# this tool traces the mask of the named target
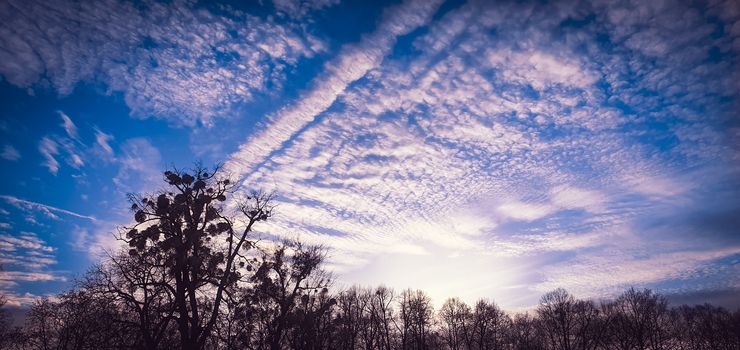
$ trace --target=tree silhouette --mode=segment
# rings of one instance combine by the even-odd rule
[[[203,349],[414,349],[462,349],[551,350],[564,348],[609,350],[618,349],[735,350],[740,346],[740,311],[732,313],[722,308],[709,305],[685,306],[665,310],[660,329],[649,326],[656,319],[654,310],[661,314],[663,297],[648,290],[629,290],[613,301],[602,304],[602,312],[590,301],[577,299],[564,290],[556,290],[546,294],[534,316],[526,313],[509,316],[492,303],[484,300],[477,302],[472,309],[459,299],[449,299],[435,315],[428,296],[420,291],[406,290],[396,299],[391,289],[380,287],[375,289],[352,287],[337,294],[311,283],[281,283],[274,269],[270,284],[273,295],[263,294],[255,284],[247,283],[227,305]],[[111,302],[110,294],[101,294],[85,287],[86,278],[76,290],[60,294],[57,300],[44,299],[37,301],[28,314],[26,324],[20,335],[5,341],[5,349],[134,349],[147,348],[139,328],[132,326],[140,314],[127,311],[126,304]],[[156,349],[169,349],[182,346],[174,323]],[[273,262],[284,246],[280,245],[263,256],[263,262]],[[284,266],[290,266],[292,254],[282,253]],[[280,303],[292,304],[282,318]],[[302,293],[290,294],[296,285],[306,286]],[[303,280],[318,281],[322,272]],[[306,271],[298,266],[280,271]],[[275,333],[282,321],[281,334]],[[273,339],[281,339],[276,346]]]
[[[511,346],[512,350],[541,350],[546,348],[546,343],[537,319],[533,317],[528,313],[515,315],[510,332]]]
[[[552,349],[563,350],[569,350],[574,349],[576,318],[574,307],[576,302],[575,298],[564,289],[559,288],[542,296],[537,312],[540,319],[540,323]]]
[[[164,320],[172,319],[176,323],[182,350],[202,349],[217,323],[225,297],[241,278],[241,268],[252,262],[245,253],[254,246],[248,238],[255,224],[268,219],[272,214],[271,196],[255,192],[238,202],[237,211],[227,212],[222,204],[238,187],[217,168],[210,172],[198,165],[190,173],[176,170],[163,173],[168,187],[152,196],[131,195],[129,199],[136,223],[127,229],[123,238],[130,246],[129,255],[137,258],[138,263],[161,269],[156,275],[152,292],[167,294],[169,310],[165,310]],[[151,288],[149,282],[131,284],[145,293]]]
[[[503,349],[507,340],[507,332],[510,327],[510,318],[495,304],[484,299],[480,299],[476,304],[472,312],[470,324],[471,328],[470,335],[470,346],[476,349],[485,350],[496,350]]]
[[[690,306],[684,305],[670,311],[669,321],[673,324],[664,330],[671,333],[663,342],[677,349],[693,349],[702,350],[715,349],[724,350],[737,349],[740,345],[740,309],[733,313],[725,309],[708,304]]]
[[[81,283],[81,287],[120,309],[121,314],[117,321],[136,330],[137,347],[152,350],[159,348],[162,343],[170,344],[174,343],[172,335],[172,325],[176,317],[176,309],[173,303],[173,295],[170,291],[174,278],[167,273],[158,257],[150,254],[130,254],[122,252],[111,257],[106,265],[100,264],[94,266],[84,278]]]
[[[443,305],[440,310],[439,315],[441,326],[442,335],[450,350],[459,350],[471,347],[470,326],[471,311],[469,306],[457,298],[449,298]]]
[[[356,348],[360,342],[359,335],[366,316],[364,313],[366,309],[367,299],[363,297],[364,290],[358,287],[354,287],[340,293],[337,299],[337,327],[338,337],[337,341],[340,347],[347,348]]]
[[[431,335],[434,311],[429,296],[421,290],[416,290],[406,289],[401,294],[399,304],[399,323],[397,326],[400,332],[400,341],[401,349],[428,349],[432,341]]]
[[[1,350],[10,337],[11,333],[11,320],[6,309],[7,299],[4,294],[0,294],[0,348]],[[0,266],[0,271],[2,271],[2,266]]]
[[[651,349],[662,349],[667,347],[668,332],[667,334],[668,316],[667,299],[648,290],[639,291],[631,288],[605,307],[606,312],[609,318],[612,340],[621,349],[636,349],[640,350]]]
[[[285,241],[270,253],[263,256],[258,268],[251,278],[254,288],[247,291],[251,296],[251,300],[258,302],[260,307],[256,310],[249,311],[259,313],[258,318],[262,332],[261,341],[269,344],[269,348],[274,350],[283,348],[289,328],[298,326],[307,327],[307,323],[317,321],[311,317],[321,317],[335,301],[326,301],[324,297],[328,291],[330,277],[319,268],[324,259],[324,253],[322,247],[312,246],[305,246],[297,241]],[[310,309],[308,305],[316,307],[318,301],[319,308]]]

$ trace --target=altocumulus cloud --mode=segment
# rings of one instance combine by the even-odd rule
[[[177,1],[167,4],[147,0],[136,5],[127,1],[84,2],[72,1],[4,1],[0,6],[0,72],[10,83],[21,87],[41,88],[50,87],[62,95],[70,94],[79,82],[95,82],[105,85],[108,93],[121,92],[134,116],[166,118],[175,125],[210,125],[213,117],[226,116],[234,105],[250,101],[255,93],[279,89],[285,69],[304,57],[310,57],[324,50],[324,45],[316,38],[304,32],[299,25],[281,24],[237,11],[227,10],[229,16],[216,15],[190,1]]]
[[[33,232],[22,232],[17,235],[11,235],[4,233],[0,233],[0,264],[4,267],[0,274],[0,289],[7,298],[11,305],[21,305],[25,299],[11,290],[20,283],[29,282],[64,281],[65,277],[58,273],[48,269],[58,262],[54,254],[56,249],[50,246]],[[6,230],[4,228],[0,228],[1,232]]]
[[[206,150],[234,149],[224,167],[247,184],[276,187],[279,212],[260,234],[271,239],[296,237],[332,248],[329,263],[342,281],[427,289],[439,303],[446,296],[495,297],[506,307],[531,305],[542,292],[563,285],[580,296],[603,296],[631,285],[653,287],[673,293],[705,288],[728,290],[740,287],[737,259],[740,247],[733,217],[739,207],[740,149],[738,120],[740,9],[735,1],[691,2],[569,1],[526,3],[403,1],[387,6],[369,31],[336,48],[318,38],[322,28],[302,19],[313,12],[346,5],[333,0],[272,2],[277,15],[260,17],[223,7],[204,7],[189,1],[44,2],[11,0],[0,3],[0,76],[15,86],[30,90],[47,89],[65,97],[81,85],[101,87],[107,95],[122,95],[135,118],[161,118],[192,133],[191,148],[203,129],[267,95],[279,95],[292,71],[305,68],[301,62],[324,63],[306,74],[313,77],[294,97],[269,112],[239,146],[219,144]],[[91,167],[93,154],[116,166],[111,186],[119,192],[149,191],[161,182],[160,169],[170,148],[148,135],[109,134],[79,120],[82,114],[59,112],[54,131],[41,136],[35,144],[48,171],[61,177],[60,167]],[[58,278],[47,271],[55,258],[30,236],[13,241],[4,236],[0,242],[8,254],[36,250],[36,268],[4,276],[5,284]],[[3,198],[14,207],[42,212],[52,219],[75,213],[10,196]],[[92,216],[76,215],[100,226],[78,230],[77,241],[95,238],[98,253],[106,244],[99,233],[111,226]],[[84,139],[91,126],[95,139]]]
[[[705,194],[717,183],[735,185],[738,173],[737,121],[731,110],[737,107],[738,75],[736,69],[738,46],[738,8],[734,2],[689,5],[671,1],[659,4],[579,2],[560,2],[548,5],[467,3],[434,19],[403,12],[412,2],[394,8],[403,23],[416,23],[426,29],[413,38],[413,48],[400,58],[390,57],[384,40],[368,40],[346,47],[301,99],[274,115],[263,132],[249,138],[227,163],[227,169],[244,176],[246,183],[272,183],[281,193],[280,213],[264,233],[280,237],[299,237],[333,247],[332,265],[349,280],[383,282],[390,272],[373,269],[370,263],[383,256],[394,269],[417,268],[407,257],[431,254],[453,257],[464,256],[478,264],[535,262],[526,266],[541,272],[502,277],[506,287],[533,295],[562,284],[585,296],[604,295],[629,285],[657,286],[678,280],[684,291],[701,272],[722,274],[716,288],[739,287],[740,280],[714,268],[719,260],[738,256],[740,241],[732,240],[729,247],[709,242],[700,247],[671,240],[671,227],[657,232],[641,225],[643,219],[664,210],[699,210],[714,205]],[[437,259],[437,280],[450,278],[460,285],[477,288],[477,296],[502,294],[503,287],[477,285],[478,266],[454,263],[458,270],[442,268],[452,260]],[[370,38],[388,36],[383,27],[394,20],[389,11]],[[367,52],[352,70],[341,67],[356,51]],[[461,269],[476,273],[467,280],[457,281]],[[687,234],[701,238],[701,227]],[[400,275],[411,276],[421,272],[408,270]],[[389,34],[403,36],[409,29]]]

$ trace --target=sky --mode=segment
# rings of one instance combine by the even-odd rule
[[[740,4],[736,1],[490,1],[410,0],[401,1],[279,0],[254,2],[7,0],[0,2],[0,228],[0,289],[16,307],[73,287],[73,280],[117,245],[112,233],[132,220],[125,194],[153,192],[163,185],[161,172],[169,167],[219,163],[247,189],[276,190],[277,213],[256,232],[265,241],[295,238],[330,249],[326,266],[335,275],[337,289],[354,284],[424,289],[438,305],[453,295],[470,302],[487,297],[510,311],[535,306],[543,293],[562,286],[579,298],[608,299],[629,287],[650,288],[683,301],[740,302],[740,68]]]

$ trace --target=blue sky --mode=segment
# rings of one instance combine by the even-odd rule
[[[111,233],[131,220],[124,194],[156,190],[165,167],[220,163],[248,187],[278,191],[277,217],[259,229],[263,239],[297,238],[331,248],[327,268],[335,272],[338,287],[354,284],[424,288],[438,304],[451,295],[471,301],[484,296],[513,311],[534,305],[542,293],[560,286],[583,298],[607,298],[629,286],[653,288],[667,294],[725,295],[740,288],[740,147],[739,98],[740,6],[736,1],[590,1],[525,2],[461,1],[343,2],[337,0],[212,3],[183,1],[6,1],[0,4],[0,159],[4,175],[0,190],[0,287],[15,306],[63,290],[107,249],[117,246]]]

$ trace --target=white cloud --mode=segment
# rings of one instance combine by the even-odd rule
[[[670,252],[646,255],[635,252],[612,250],[604,251],[599,254],[578,257],[573,261],[568,261],[566,267],[563,263],[548,267],[541,271],[546,280],[535,286],[536,291],[544,292],[564,285],[571,291],[582,297],[602,297],[606,295],[618,293],[631,286],[645,286],[663,281],[678,280],[689,280],[697,277],[711,265],[714,260],[735,255],[740,253],[740,247],[729,247],[721,249],[705,251],[698,250],[692,251]],[[722,282],[731,287],[737,287],[740,282],[736,277]]]
[[[19,209],[30,211],[32,210],[39,211],[52,218],[58,218],[51,212],[72,216],[77,218],[89,220],[93,222],[97,220],[94,216],[86,215],[44,204],[23,199],[8,195],[0,195],[0,199],[4,200]]]
[[[735,58],[709,64],[706,55],[713,47],[732,53],[735,38],[715,38],[713,27],[702,24],[711,15],[670,0],[666,6],[620,3],[585,6],[579,3],[535,6],[513,3],[467,3],[434,18],[438,2],[410,1],[386,10],[376,29],[356,43],[343,46],[298,98],[268,117],[229,160],[225,169],[244,179],[246,185],[278,189],[278,213],[261,232],[268,238],[296,237],[332,248],[331,267],[347,276],[395,264],[414,266],[425,279],[443,275],[468,293],[488,293],[492,289],[445,267],[445,263],[483,276],[486,271],[473,262],[507,270],[499,276],[510,287],[538,283],[538,291],[562,285],[586,294],[631,283],[648,284],[670,278],[684,280],[714,259],[736,254],[736,250],[701,252],[683,241],[669,247],[650,243],[639,225],[658,208],[667,208],[695,189],[685,182],[708,184],[722,176],[688,180],[681,173],[708,165],[737,164],[736,130],[731,134],[719,129],[735,116],[722,109],[737,96],[738,73],[733,70]],[[71,31],[81,38],[54,40],[72,45],[76,60],[48,46],[26,19],[0,25],[0,47],[14,48],[0,52],[0,72],[12,84],[37,87],[48,83],[64,95],[80,81],[93,80],[109,85],[111,92],[122,92],[134,115],[162,117],[181,125],[207,124],[230,107],[248,101],[271,85],[278,89],[285,70],[324,48],[322,43],[289,23],[283,24],[242,14],[231,20],[178,3],[172,8],[155,3],[147,14],[127,4],[113,2],[130,24],[81,4],[76,13],[58,13],[62,7],[50,3],[37,6],[58,15],[39,19],[64,29],[73,19],[92,19]],[[121,191],[141,191],[160,185],[160,152],[144,138],[121,143],[116,184]],[[58,171],[59,145],[69,153],[71,166],[83,166],[83,161],[64,139],[45,138],[39,147],[52,174]],[[301,3],[278,1],[274,5],[290,15],[330,6],[330,2]],[[532,260],[527,270],[540,271],[543,265],[548,258],[547,275],[521,280],[512,264]],[[109,136],[96,129],[97,145],[112,157]],[[398,38],[411,33],[412,47],[396,47]],[[567,22],[588,19],[585,30]],[[410,271],[398,267],[397,285]],[[80,230],[78,239],[103,236]],[[158,26],[150,23],[155,15],[168,20]],[[10,28],[18,28],[18,36],[4,35]],[[438,287],[435,293],[458,294]],[[25,4],[19,11],[33,13]],[[642,244],[650,249],[632,251]]]
[[[113,135],[104,133],[99,129],[95,127],[95,134],[96,142],[101,148],[108,156],[113,156],[113,150],[110,145],[110,141],[114,139]]]
[[[50,273],[40,272],[33,272],[11,271],[0,271],[0,288],[12,286],[16,285],[19,282],[38,282],[55,281],[66,280],[62,277],[56,276]]]
[[[160,185],[162,177],[162,171],[164,168],[159,150],[146,138],[135,138],[124,141],[121,145],[121,153],[117,159],[119,166],[118,174],[113,178],[113,182],[118,188],[123,193],[152,191]]]
[[[276,23],[272,17],[262,18],[237,11],[226,10],[219,16],[189,2],[160,3],[152,1],[141,7],[122,1],[95,3],[19,1],[1,8],[0,41],[0,72],[9,83],[22,87],[42,88],[49,85],[62,95],[70,94],[80,82],[102,83],[110,93],[121,92],[134,116],[163,118],[177,125],[210,125],[214,118],[229,116],[233,106],[252,100],[254,94],[280,90],[286,69],[296,64],[298,60],[324,50],[324,44],[296,23]]]
[[[315,81],[315,85],[294,104],[283,109],[270,118],[271,127],[250,138],[247,143],[243,144],[238,152],[232,155],[225,165],[226,169],[234,173],[246,171],[263,161],[318,115],[329,108],[351,83],[363,77],[370,70],[378,66],[393,47],[398,36],[405,34],[426,23],[434,13],[439,5],[440,1],[419,1],[411,0],[385,11],[383,21],[373,33],[365,37],[358,44],[344,46],[337,57],[324,65],[326,69]]]
[[[94,227],[83,227],[75,225],[71,230],[69,244],[73,250],[87,253],[91,260],[98,260],[106,257],[107,253],[115,252],[125,245],[125,243],[117,240],[115,234],[122,225],[109,222],[99,222]]]
[[[5,294],[7,301],[7,306],[15,307],[17,308],[24,307],[28,307],[41,298],[47,298],[52,301],[57,300],[55,296],[50,294],[48,295],[36,295],[28,292],[21,294],[11,292]]]
[[[608,199],[605,195],[597,191],[584,189],[573,186],[565,185],[558,185],[550,189],[547,200],[524,202],[516,200],[510,201],[506,201],[497,207],[497,211],[505,217],[517,220],[534,221],[549,216],[562,210],[575,209],[582,209],[597,214],[602,213],[606,210],[605,206]]]
[[[0,157],[1,157],[6,160],[11,161],[16,161],[20,159],[21,157],[20,153],[14,146],[10,145],[5,145],[4,144],[2,153],[0,153]]]
[[[43,137],[39,144],[39,150],[46,161],[42,165],[48,168],[49,172],[53,175],[56,175],[59,169],[59,163],[56,159],[55,156],[59,154],[58,148],[58,144],[54,141],[48,137]]]
[[[77,127],[68,115],[61,111],[57,111],[62,120],[61,126],[65,131],[66,136],[60,136],[56,134],[47,135],[42,138],[39,145],[39,150],[45,160],[42,165],[46,166],[53,175],[57,175],[60,165],[57,156],[61,155],[60,146],[66,155],[65,160],[68,165],[73,168],[79,170],[85,165],[82,154],[84,153],[79,149],[86,147],[79,136]]]
[[[660,174],[656,176],[644,171],[626,173],[621,175],[623,181],[626,188],[635,192],[659,198],[667,198],[674,197],[686,191],[687,190],[686,185],[676,181],[667,174]]]
[[[73,153],[71,154],[70,155],[70,164],[73,168],[78,169],[83,166],[84,166],[84,162],[81,157],[80,155]]]
[[[564,209],[579,208],[596,213],[604,212],[607,199],[604,194],[598,192],[598,191],[582,189],[573,186],[562,185],[551,188],[550,197],[553,204]]]
[[[310,1],[302,0],[273,0],[272,2],[277,11],[282,12],[293,18],[305,18],[310,12],[333,6],[339,3],[341,0],[308,0]]]
[[[54,248],[47,246],[44,241],[40,240],[37,235],[27,232],[23,232],[17,237],[9,235],[4,234],[0,234],[0,241],[4,242],[4,246],[10,251],[14,251],[18,249],[38,250],[45,252],[53,252]]]
[[[549,204],[531,204],[515,201],[514,202],[504,203],[497,208],[499,212],[510,218],[521,220],[536,220],[549,215],[554,212],[557,208]]]
[[[64,129],[69,138],[79,141],[79,138],[77,128],[73,121],[72,121],[70,117],[63,112],[62,111],[58,111],[59,114],[63,121],[62,126]]]
[[[12,290],[18,288],[21,284],[52,281],[64,281],[65,277],[53,272],[47,271],[48,267],[58,263],[54,254],[56,250],[33,232],[21,232],[16,235],[0,234],[0,265],[4,266],[0,273],[0,292],[12,299],[15,294]]]
[[[596,75],[585,68],[582,63],[571,57],[557,57],[552,54],[540,51],[520,52],[507,49],[502,50],[492,49],[487,53],[487,57],[492,66],[502,68],[504,76],[507,80],[525,84],[530,84],[536,89],[540,90],[558,84],[586,89],[598,79]]]

